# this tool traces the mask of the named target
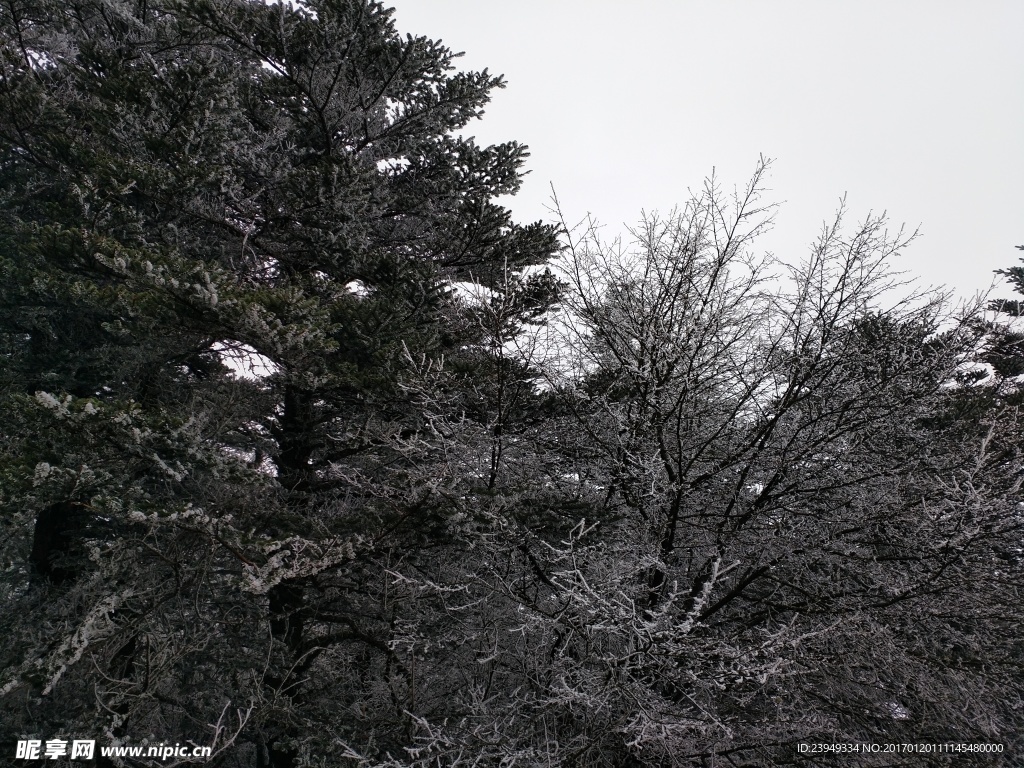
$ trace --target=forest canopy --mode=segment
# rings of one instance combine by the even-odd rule
[[[755,766],[910,765],[905,755],[800,752],[807,743],[988,743],[1002,752],[916,756],[922,765],[999,765],[1024,748],[1022,597],[1021,335],[977,309],[956,309],[941,295],[895,293],[892,261],[914,238],[871,215],[858,223],[841,209],[806,253],[776,260],[757,249],[774,209],[763,188],[770,163],[761,159],[744,189],[726,195],[714,178],[667,217],[645,216],[624,240],[607,242],[593,225],[517,223],[495,199],[518,190],[528,152],[516,141],[483,147],[463,134],[504,80],[485,71],[464,73],[443,43],[399,33],[391,10],[366,0],[266,4],[257,0],[4,0],[0,5],[0,365],[0,749],[26,739],[87,738],[115,746],[177,741],[210,747],[212,766]],[[99,765],[170,764],[99,755]]]

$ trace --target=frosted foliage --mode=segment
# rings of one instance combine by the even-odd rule
[[[805,254],[762,254],[758,239],[773,223],[763,159],[748,184],[728,193],[714,176],[670,214],[646,214],[623,238],[607,240],[593,222],[519,225],[496,200],[518,189],[527,149],[514,142],[485,147],[466,137],[502,78],[460,69],[457,55],[438,42],[403,34],[388,9],[362,0],[147,2],[22,0],[0,6],[0,652],[0,742],[69,736],[130,747],[161,741],[210,746],[221,768],[532,766],[652,767],[910,765],[906,755],[801,753],[800,743],[1000,743],[1005,752],[970,753],[970,765],[999,765],[1022,751],[1022,509],[1020,339],[977,311],[903,284],[892,263],[916,238],[873,214],[856,223],[843,205]],[[969,760],[930,753],[921,765]]]

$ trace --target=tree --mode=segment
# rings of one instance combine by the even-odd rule
[[[127,744],[156,732],[213,745],[222,763],[285,766],[336,750],[342,735],[401,745],[414,707],[377,689],[409,685],[394,639],[397,616],[386,596],[387,552],[430,546],[432,502],[412,476],[405,445],[426,426],[399,387],[404,367],[418,355],[462,354],[474,335],[469,310],[452,286],[468,279],[498,294],[527,267],[544,263],[557,246],[551,227],[515,225],[492,197],[516,191],[525,148],[513,143],[484,148],[455,133],[477,116],[501,79],[486,73],[453,73],[455,55],[437,42],[397,35],[390,12],[374,1],[319,0],[296,7],[238,0],[159,0],[146,2],[14,0],[3,5],[0,138],[3,397],[8,434],[4,444],[5,608],[4,739],[20,734],[97,733]],[[382,704],[384,709],[337,724],[338,711]],[[554,294],[542,290],[522,312],[535,314]],[[259,366],[265,376],[244,376],[245,366]]]
[[[948,318],[939,298],[882,303],[894,279],[886,264],[911,238],[887,234],[884,219],[871,218],[846,236],[841,212],[823,232],[809,259],[779,279],[770,260],[750,253],[749,242],[771,221],[759,195],[764,164],[730,207],[712,180],[684,209],[663,220],[648,216],[634,232],[635,248],[602,244],[592,226],[569,242],[569,348],[578,351],[573,375],[558,377],[592,453],[586,464],[601,491],[601,511],[548,557],[547,576],[552,596],[531,603],[568,668],[549,699],[588,724],[587,764],[697,764],[714,756],[745,765],[789,764],[800,759],[796,742],[937,741],[953,733],[960,740],[1013,742],[1021,724],[1013,704],[1022,690],[1006,635],[1015,580],[993,554],[1019,549],[1017,458],[993,449],[1009,426],[1002,418],[935,428],[936,418],[950,416],[950,384],[979,337],[970,315]],[[812,757],[812,764],[849,764],[849,755]],[[856,764],[901,764],[902,758],[865,757]]]
[[[984,352],[980,357],[980,362],[988,365],[1001,385],[995,389],[1000,390],[1003,398],[1012,398],[1016,390],[1013,380],[1024,372],[1022,364],[1022,352],[1024,352],[1024,336],[1014,325],[993,321],[982,324],[987,336]],[[1019,318],[1023,312],[1018,299],[1000,299],[991,301],[988,306],[989,311],[995,313],[1004,313],[1013,318]],[[1017,294],[1024,290],[1024,266],[1015,266],[1004,270],[997,270],[996,274],[1006,277]],[[1020,250],[1024,250],[1024,246],[1016,246]]]

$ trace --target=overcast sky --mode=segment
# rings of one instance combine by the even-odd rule
[[[949,284],[964,296],[989,286],[993,270],[1016,263],[1024,236],[1024,8],[1023,0],[925,1],[855,0],[838,1],[552,0],[392,0],[398,30],[442,40],[453,50],[467,52],[459,67],[505,74],[507,86],[467,132],[486,144],[512,139],[528,144],[532,153],[523,190],[507,202],[518,221],[547,220],[551,183],[570,219],[593,213],[612,236],[637,220],[641,209],[666,211],[686,200],[713,168],[728,188],[746,183],[761,153],[776,160],[769,180],[772,199],[782,203],[773,232],[760,243],[785,259],[802,256],[845,192],[852,218],[886,210],[894,224],[920,225],[922,236],[905,254],[901,266],[932,285]]]

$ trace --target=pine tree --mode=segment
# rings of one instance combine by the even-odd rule
[[[397,34],[390,10],[363,0],[316,0],[297,6],[243,0],[11,1],[0,8],[0,346],[5,434],[1,467],[4,534],[3,735],[100,734],[130,744],[151,733],[210,745],[232,764],[287,766],[350,742],[372,752],[400,752],[415,725],[414,676],[396,641],[406,607],[388,594],[396,552],[411,558],[436,546],[447,514],[422,468],[431,451],[429,415],[410,400],[404,381],[422,364],[460,365],[469,377],[480,363],[478,311],[454,289],[467,281],[500,297],[514,284],[508,321],[517,329],[558,297],[555,282],[528,269],[546,262],[557,246],[550,226],[518,226],[492,198],[517,190],[526,148],[513,142],[484,148],[460,134],[503,81],[487,72],[454,72],[456,55],[437,42]]]

